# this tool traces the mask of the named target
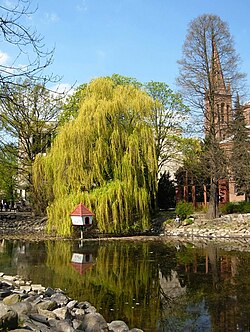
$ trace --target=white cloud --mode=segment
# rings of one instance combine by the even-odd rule
[[[9,59],[9,57],[7,53],[0,51],[0,65],[6,65]]]
[[[78,0],[78,4],[76,6],[77,11],[87,11],[87,7],[86,0]]]
[[[59,16],[55,13],[47,13],[49,12],[45,13],[45,19],[47,23],[55,23],[59,21]]]

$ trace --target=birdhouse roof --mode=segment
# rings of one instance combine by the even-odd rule
[[[71,214],[69,215],[74,216],[94,216],[94,214],[86,207],[81,203],[71,212]]]

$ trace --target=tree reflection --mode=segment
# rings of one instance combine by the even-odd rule
[[[107,320],[121,319],[128,323],[129,326],[138,326],[143,329],[154,330],[157,324],[159,313],[160,302],[158,270],[154,268],[155,264],[150,255],[148,244],[136,245],[117,241],[115,242],[104,243],[96,249],[92,248],[93,264],[92,268],[87,270],[84,274],[80,275],[79,270],[70,264],[72,257],[72,252],[76,251],[81,254],[91,251],[91,247],[87,245],[81,248],[73,248],[72,243],[62,242],[49,242],[47,250],[47,265],[54,270],[54,275],[61,280],[72,297],[81,300],[88,300],[102,313]]]
[[[244,252],[229,250],[225,250],[214,244],[196,246],[191,243],[181,243],[114,241],[87,242],[65,241],[29,242],[3,240],[0,244],[0,271],[9,274],[18,274],[27,279],[31,279],[35,283],[40,283],[46,287],[59,288],[65,290],[70,297],[82,301],[88,300],[101,312],[107,321],[122,319],[131,327],[138,327],[147,332],[155,331],[159,332],[182,331],[250,331],[250,325],[249,313],[250,307],[250,252]]]

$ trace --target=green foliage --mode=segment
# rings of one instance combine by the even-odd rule
[[[81,85],[77,87],[73,94],[67,97],[65,104],[63,105],[63,109],[59,116],[59,125],[63,126],[62,125],[77,117],[80,103],[82,102],[85,97],[86,92],[87,84],[81,84]]]
[[[192,203],[184,202],[178,202],[176,206],[176,207],[175,211],[178,216],[179,214],[180,219],[183,220],[187,218],[189,216],[194,212],[194,209]]]
[[[177,161],[180,159],[180,151],[182,151],[183,145],[183,138],[181,137],[185,129],[185,126],[189,109],[184,104],[180,95],[180,94],[173,92],[165,82],[154,82],[152,81],[145,84],[144,87],[145,91],[153,98],[154,104],[152,118],[152,125],[154,129],[156,145],[156,152],[158,164],[158,171],[160,172],[163,166],[174,160]]]
[[[14,201],[15,197],[14,196],[15,189],[16,187],[17,167],[16,152],[16,148],[11,144],[7,145],[9,146],[3,146],[0,152],[0,190],[3,197],[1,197],[5,199],[8,201]]]
[[[224,205],[220,208],[222,213],[224,214],[241,213],[250,213],[250,202],[243,201],[241,202],[229,202]]]
[[[194,220],[190,218],[186,218],[188,219],[185,219],[185,225],[190,225],[194,223]]]
[[[63,235],[68,235],[72,233],[71,222],[69,217],[70,213],[78,203],[82,202],[95,213],[97,226],[101,232],[109,232],[118,233],[128,231],[134,224],[138,224],[141,230],[149,228],[149,215],[151,203],[155,201],[157,167],[153,132],[149,123],[152,107],[152,100],[144,93],[132,86],[126,85],[117,85],[109,78],[99,78],[91,82],[86,88],[86,95],[81,104],[76,118],[61,127],[50,152],[46,157],[38,156],[34,165],[33,171],[37,195],[48,202],[48,231]]]
[[[163,226],[165,226],[170,224],[175,220],[173,219],[168,219],[163,222]]]
[[[250,145],[249,130],[246,125],[246,122],[242,107],[241,108],[239,104],[235,111],[232,126],[232,141],[233,143],[231,156],[230,160],[231,164],[231,168],[232,174],[237,186],[237,192],[242,193],[246,195],[246,199],[250,198]]]

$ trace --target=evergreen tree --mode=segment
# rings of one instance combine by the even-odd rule
[[[50,151],[46,156],[38,156],[33,167],[34,180],[37,196],[48,202],[48,231],[54,231],[58,234],[69,235],[72,231],[69,214],[78,203],[82,202],[96,214],[97,227],[103,232],[125,232],[134,227],[144,230],[149,227],[149,215],[151,202],[155,201],[157,168],[153,131],[149,120],[151,116],[153,101],[147,94],[133,86],[127,85],[116,85],[111,78],[100,78],[92,81],[86,88],[85,97],[80,105],[77,117],[61,127]]]
[[[237,101],[232,128],[232,132],[233,136],[232,140],[233,146],[232,144],[231,163],[231,168],[232,176],[236,184],[238,193],[245,194],[246,200],[250,200],[250,143],[249,130],[246,125],[243,109]]]
[[[168,208],[175,207],[175,188],[174,181],[170,179],[170,173],[165,171],[161,176],[158,182],[158,186],[157,199],[158,207],[161,209],[167,210]]]

